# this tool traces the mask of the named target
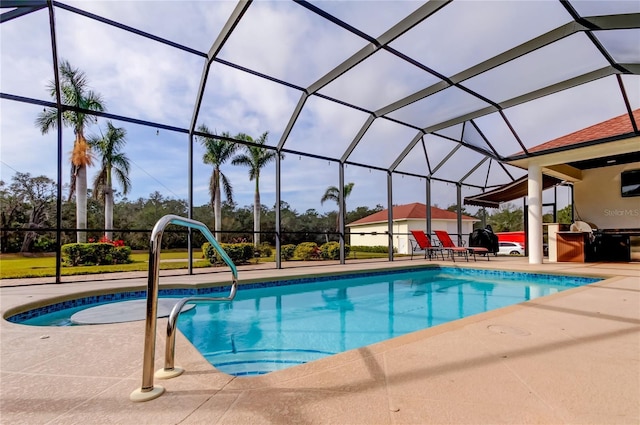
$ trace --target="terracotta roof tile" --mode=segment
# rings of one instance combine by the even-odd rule
[[[394,220],[419,219],[426,219],[426,205],[421,203],[410,203],[412,204],[398,205],[393,207],[393,214]],[[384,210],[360,219],[349,224],[350,226],[355,225],[382,222],[387,222],[388,218],[388,209]],[[431,206],[432,220],[440,219],[457,220],[457,213],[450,211]],[[477,220],[476,218],[465,215],[461,215],[463,220]]]
[[[634,132],[628,113],[619,116],[591,126],[572,133],[541,144],[528,149],[529,152],[539,152],[573,145],[585,142],[593,141]],[[637,123],[640,123],[640,109],[636,109],[633,113],[634,118]]]

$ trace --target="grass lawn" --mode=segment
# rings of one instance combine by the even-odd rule
[[[20,254],[0,254],[0,278],[5,279],[15,278],[46,277],[55,276],[55,255],[45,254],[34,256],[24,256]],[[133,252],[130,257],[133,263],[113,265],[62,267],[60,272],[64,276],[133,271],[148,271],[148,252],[142,251],[140,252]],[[188,268],[188,253],[184,251],[163,251],[161,255],[160,270],[184,269]],[[348,259],[386,258],[387,254],[364,252],[352,252],[348,255]],[[200,250],[193,250],[193,268],[210,267],[210,263],[203,258]],[[269,257],[263,257],[259,259],[260,263],[276,261],[273,255]]]
[[[54,255],[48,255],[31,257],[26,257],[19,254],[1,254],[0,259],[0,278],[6,279],[11,278],[44,277],[55,276],[56,259]],[[92,266],[61,267],[62,276],[130,271],[148,271],[148,252],[133,252],[130,257],[133,263],[125,264]],[[167,251],[161,253],[160,269],[164,270],[171,269],[182,269],[188,267],[188,252],[173,252]],[[209,262],[201,258],[201,252],[193,252],[194,267],[206,267],[210,266]]]

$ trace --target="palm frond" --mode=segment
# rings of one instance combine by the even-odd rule
[[[35,125],[39,128],[42,134],[46,134],[49,130],[57,128],[57,109],[53,108],[45,108],[42,112],[38,114],[35,121]]]
[[[71,163],[70,174],[70,182],[69,191],[68,202],[69,200],[70,202],[74,195],[76,190],[77,181],[77,173],[78,171],[76,166],[72,164]]]
[[[90,146],[85,139],[82,134],[77,134],[73,149],[71,153],[71,163],[79,167],[90,166],[93,164],[93,157]]]
[[[225,196],[228,202],[233,203],[233,189],[231,183],[223,173],[220,173],[220,179],[222,184],[222,188],[225,194]]]
[[[104,201],[104,196],[105,188],[107,184],[107,174],[105,168],[101,168],[99,172],[95,177],[93,183],[93,197],[102,201]]]
[[[109,121],[106,122],[107,129],[106,133],[101,137],[94,136],[90,137],[88,143],[100,158],[101,168],[101,174],[104,173],[104,183],[105,187],[110,188],[112,183],[108,178],[112,172],[122,187],[123,194],[127,194],[131,187],[131,182],[129,178],[130,166],[130,161],[126,155],[122,150],[126,144],[126,129],[116,127]]]
[[[337,203],[339,200],[339,190],[338,188],[334,186],[329,186],[331,187],[328,187],[321,199],[321,204],[329,200],[333,201]]]

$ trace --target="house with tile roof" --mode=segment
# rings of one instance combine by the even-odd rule
[[[596,142],[600,143],[607,142],[607,139],[614,141],[633,136],[638,133],[638,129],[635,123],[640,121],[640,109],[636,109],[632,113],[634,121],[630,120],[630,114],[624,114],[585,128],[530,148],[528,150],[529,153],[540,152],[550,153],[556,149],[566,149],[569,147],[576,148],[590,145]]]
[[[392,207],[393,224],[392,229],[394,250],[399,254],[411,254],[413,237],[409,234],[411,230],[426,230],[427,208],[425,204],[419,203],[412,203],[403,205],[397,205]],[[389,241],[388,232],[388,208],[345,225],[350,231],[350,245],[355,246],[388,246]],[[453,236],[457,234],[457,213],[432,206],[431,210],[432,230],[445,230]],[[468,239],[468,234],[473,231],[473,224],[481,220],[463,214],[461,218],[462,226],[462,235],[464,240]]]
[[[615,229],[640,228],[640,196],[622,196],[623,179],[633,170],[640,170],[640,141],[638,123],[640,123],[640,108],[575,132],[530,148],[527,152],[537,154],[527,159],[512,159],[510,164],[529,169],[534,165],[539,166],[543,175],[554,177],[573,185],[574,211],[575,219],[595,224],[600,229]]]
[[[574,221],[583,221],[598,229],[603,238],[616,242],[601,249],[603,255],[621,246],[620,256],[612,256],[614,260],[640,259],[640,109],[630,110],[626,113],[591,126],[527,149],[527,152],[519,152],[505,159],[507,163],[528,170],[528,175],[503,187],[465,199],[465,204],[484,206],[492,206],[524,196],[528,198],[528,223],[527,234],[530,264],[542,263],[541,190],[559,183],[572,186]]]

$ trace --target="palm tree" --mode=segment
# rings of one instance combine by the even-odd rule
[[[325,201],[331,200],[335,202],[340,208],[340,190],[334,186],[329,186],[321,199],[321,204],[324,204]],[[346,216],[346,200],[352,191],[354,184],[352,181],[344,186],[344,196],[342,209],[342,213],[345,218]],[[336,230],[340,232],[339,225],[339,213],[336,219]]]
[[[124,195],[129,192],[131,185],[129,177],[130,161],[122,149],[126,143],[126,130],[123,128],[117,128],[108,120],[106,135],[100,138],[94,136],[89,139],[89,146],[100,156],[101,168],[94,180],[93,191],[93,195],[98,199],[103,199],[105,210],[105,219],[104,223],[105,229],[105,238],[112,241],[113,215],[113,207],[114,203],[113,190],[113,175],[120,182]]]
[[[92,164],[91,152],[84,135],[85,128],[98,120],[91,115],[87,115],[83,112],[65,110],[62,114],[63,125],[73,128],[75,136],[74,146],[71,155],[71,175],[69,199],[76,193],[76,212],[77,242],[82,243],[86,242],[86,232],[81,231],[87,227],[87,173],[86,168]],[[63,60],[59,68],[60,78],[61,100],[63,104],[90,111],[105,111],[101,96],[88,88],[87,78],[84,72],[71,66],[68,61]],[[57,108],[45,108],[37,117],[35,123],[44,134],[57,127]],[[51,96],[56,99],[57,89],[55,81],[50,81],[47,88]]]
[[[222,220],[221,195],[221,187],[224,192],[228,202],[233,203],[232,191],[232,187],[227,177],[221,171],[221,165],[231,158],[238,148],[237,144],[224,139],[217,138],[216,135],[211,133],[206,125],[202,124],[197,130],[211,136],[203,137],[197,136],[196,139],[205,147],[206,151],[203,157],[203,163],[213,165],[213,170],[210,179],[209,186],[210,200],[214,215],[214,225],[215,237],[219,242]],[[223,137],[230,138],[229,132],[222,132]]]
[[[275,150],[272,150],[262,147],[266,143],[268,136],[268,132],[265,132],[255,141],[249,136],[243,133],[237,134],[236,139],[252,143],[251,145],[244,145],[245,153],[237,155],[232,161],[232,165],[244,165],[249,167],[249,177],[250,181],[255,180],[254,209],[254,244],[257,248],[260,244],[260,218],[261,208],[259,188],[260,169],[276,159],[277,154]]]

